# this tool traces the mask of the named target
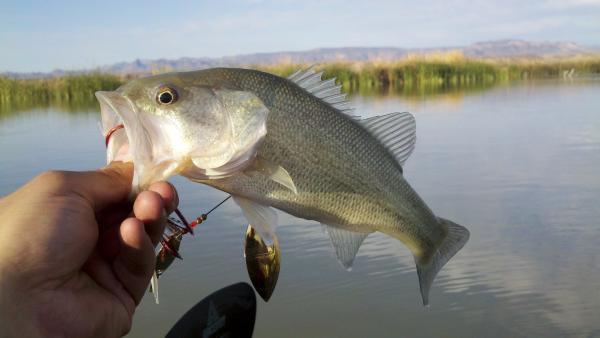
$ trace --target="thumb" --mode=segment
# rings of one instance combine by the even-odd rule
[[[107,166],[96,171],[80,172],[73,173],[72,178],[72,182],[69,182],[71,190],[79,194],[87,200],[96,212],[103,210],[107,206],[116,203],[125,201],[128,199],[131,188],[133,173],[133,163],[113,162]]]

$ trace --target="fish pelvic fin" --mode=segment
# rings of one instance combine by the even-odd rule
[[[239,196],[232,195],[234,200],[241,208],[244,215],[250,224],[252,224],[266,245],[272,245],[276,239],[275,231],[277,226],[278,220],[276,211],[272,208],[255,202],[249,199]]]
[[[429,303],[429,290],[437,274],[442,268],[466,243],[470,237],[470,233],[466,228],[451,221],[441,218],[437,219],[448,227],[448,234],[438,249],[433,255],[428,263],[422,263],[415,255],[416,268],[417,270],[423,304],[426,307]]]

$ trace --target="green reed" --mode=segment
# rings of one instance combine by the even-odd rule
[[[568,58],[544,59],[530,59],[482,60],[466,58],[459,52],[414,55],[395,61],[373,62],[331,62],[318,64],[316,68],[323,71],[325,78],[336,77],[338,82],[347,93],[364,95],[381,94],[420,95],[458,90],[476,90],[511,81],[536,78],[579,76],[583,74],[600,74],[600,56],[584,56]],[[0,106],[29,105],[64,105],[89,106],[95,103],[94,92],[100,90],[113,90],[133,76],[124,77],[99,73],[84,74],[40,79],[14,79],[0,76]],[[285,76],[308,66],[288,63],[280,63],[275,65],[250,67]]]
[[[15,79],[4,77],[0,77],[0,104],[12,104],[23,103],[32,104],[58,103],[63,102],[84,104],[91,101],[95,100],[94,95],[95,91],[102,90],[113,90],[122,84],[121,78],[115,75],[95,73],[90,74],[72,75],[60,77],[37,79]]]
[[[543,78],[577,76],[585,74],[600,74],[600,56],[563,59],[535,60],[531,59],[496,60],[478,60],[465,58],[461,54],[451,53],[445,53],[432,56],[411,57],[393,62],[339,62],[320,64],[317,69],[324,71],[324,78],[336,77],[339,84],[349,93],[368,94],[376,93],[423,94],[434,92],[443,92],[454,89],[473,89],[486,88],[496,84],[517,80],[537,78]],[[281,75],[288,75],[295,69],[302,66],[284,64],[261,67],[267,71]]]

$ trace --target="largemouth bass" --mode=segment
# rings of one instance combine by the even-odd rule
[[[121,122],[126,132],[118,131],[108,145],[107,160],[111,160],[119,153],[125,153],[134,163],[134,189],[142,189],[155,181],[179,174],[231,194],[247,218],[267,244],[274,242],[277,219],[275,208],[301,218],[318,221],[326,226],[339,261],[346,267],[350,267],[363,240],[372,232],[378,231],[402,241],[414,255],[423,303],[427,305],[429,289],[437,273],[464,245],[470,236],[467,229],[450,221],[437,217],[404,179],[402,166],[415,146],[415,119],[408,113],[395,113],[363,119],[353,115],[334,79],[321,81],[321,74],[309,69],[285,78],[254,70],[227,68],[218,68],[191,72],[167,74],[133,80],[113,92],[98,92],[105,132]]]

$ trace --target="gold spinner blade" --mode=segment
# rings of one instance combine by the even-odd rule
[[[277,238],[275,237],[272,245],[267,245],[251,225],[248,225],[246,233],[244,254],[245,256],[247,270],[251,281],[255,289],[265,302],[269,300],[276,286],[280,269],[280,252]]]

